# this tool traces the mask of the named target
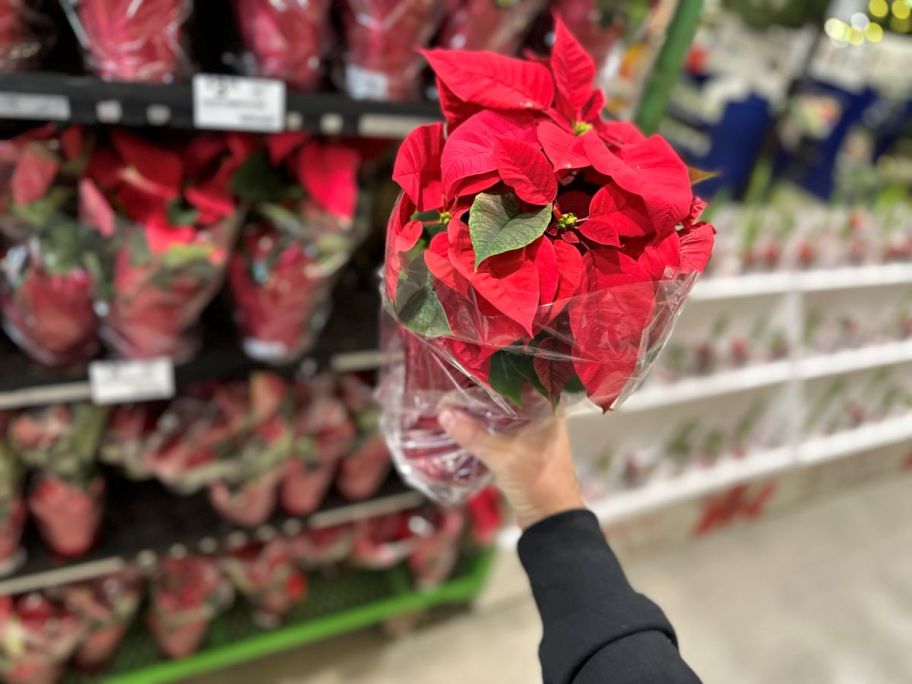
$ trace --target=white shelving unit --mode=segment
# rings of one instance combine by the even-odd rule
[[[889,265],[801,272],[762,274],[741,277],[708,279],[697,284],[690,299],[705,307],[717,302],[763,297],[780,297],[791,348],[789,359],[683,380],[675,384],[645,386],[618,409],[619,414],[646,414],[654,410],[662,420],[677,406],[702,402],[727,395],[781,386],[787,409],[782,427],[784,447],[752,453],[741,459],[726,457],[710,467],[692,467],[679,476],[660,477],[637,489],[619,491],[603,498],[592,506],[604,526],[737,485],[831,461],[864,454],[875,449],[912,440],[912,413],[827,436],[806,437],[803,428],[806,409],[806,383],[816,379],[912,362],[912,340],[888,342],[826,354],[810,353],[801,346],[806,294],[832,291],[837,297],[841,291],[912,286],[912,264]],[[570,414],[571,433],[578,417],[580,434],[590,434],[598,428],[597,407],[583,404]],[[519,534],[508,529],[501,542],[512,545]]]

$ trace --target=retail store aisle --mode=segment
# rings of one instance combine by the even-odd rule
[[[912,681],[912,522],[912,474],[873,483],[754,524],[740,525],[686,545],[636,554],[625,559],[633,584],[662,604],[678,629],[685,655],[707,683],[881,684]],[[429,623],[408,637],[392,640],[370,630],[193,680],[195,684],[246,684],[253,681],[269,684],[466,684],[533,684],[540,679],[535,651],[539,634],[538,619],[516,562],[508,556],[500,562],[490,594],[472,611]]]

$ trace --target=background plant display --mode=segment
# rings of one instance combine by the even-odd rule
[[[459,405],[499,430],[520,425],[560,404],[563,396],[583,393],[605,411],[614,408],[639,384],[660,350],[695,278],[707,266],[715,230],[699,218],[705,204],[693,195],[691,172],[661,136],[645,137],[629,123],[602,121],[603,93],[594,87],[595,63],[559,20],[550,61],[519,60],[483,52],[431,50],[424,53],[435,72],[446,122],[418,128],[402,143],[393,174],[403,191],[390,219],[383,293],[387,310],[398,324],[384,336],[387,349],[403,351],[403,360],[384,367],[382,427],[404,477],[438,500],[459,501],[485,484],[486,472],[469,454],[460,454],[435,422],[441,404]]]

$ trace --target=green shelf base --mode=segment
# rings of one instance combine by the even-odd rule
[[[344,569],[332,576],[315,573],[310,576],[308,598],[293,610],[283,626],[274,630],[262,630],[251,621],[249,608],[240,595],[233,607],[210,625],[206,644],[200,652],[185,659],[170,661],[161,657],[141,617],[125,638],[114,660],[102,674],[94,676],[70,674],[64,684],[157,684],[172,682],[383,622],[388,618],[441,605],[467,603],[477,596],[485,584],[495,551],[489,550],[461,559],[452,578],[440,586],[426,591],[415,591],[404,566],[380,572]]]

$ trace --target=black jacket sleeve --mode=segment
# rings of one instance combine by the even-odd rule
[[[533,594],[543,622],[543,635],[539,650],[544,682],[548,684],[694,684],[700,681],[679,655],[674,630],[658,606],[632,589],[591,512],[580,509],[560,513],[537,523],[525,531],[519,542],[519,556],[530,580]]]

